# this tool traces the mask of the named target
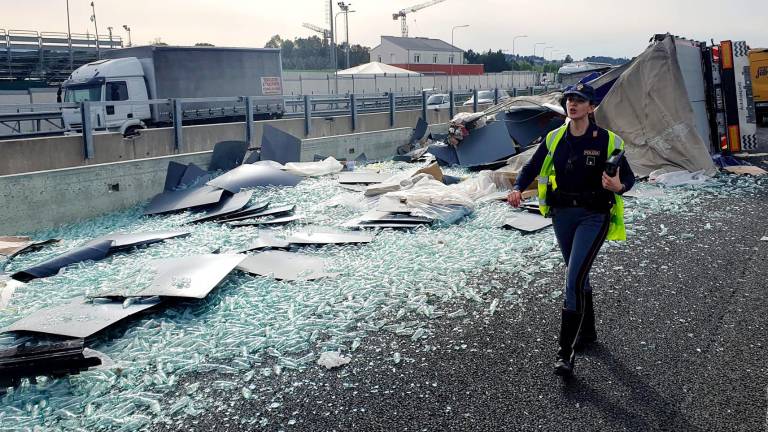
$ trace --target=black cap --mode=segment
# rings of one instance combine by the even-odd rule
[[[595,93],[594,88],[586,84],[578,83],[573,87],[569,89],[564,92],[564,98],[566,98],[570,95],[575,95],[580,97],[594,104],[595,100]]]

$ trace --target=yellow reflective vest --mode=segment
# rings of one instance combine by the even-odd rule
[[[538,192],[539,208],[542,215],[546,217],[550,217],[550,207],[547,202],[547,191],[550,186],[553,191],[557,189],[554,162],[554,153],[559,143],[567,131],[568,123],[548,133],[545,141],[548,151],[541,168],[538,179]],[[626,231],[624,221],[624,207],[623,198],[618,194],[614,194],[615,202],[610,211],[610,224],[607,236],[607,240],[626,240]],[[622,150],[624,149],[624,141],[612,131],[608,130],[609,139],[608,146],[608,155],[611,155],[617,147]]]

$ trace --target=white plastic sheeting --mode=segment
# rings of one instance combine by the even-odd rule
[[[293,174],[308,177],[315,177],[340,172],[344,167],[342,163],[332,157],[329,157],[321,161],[309,162],[290,162],[285,164],[283,168],[284,170]]]

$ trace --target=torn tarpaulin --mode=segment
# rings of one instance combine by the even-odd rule
[[[243,160],[248,149],[248,142],[233,140],[219,142],[214,145],[213,153],[211,159],[208,169],[213,172],[219,170],[224,171],[228,171],[242,164]]]
[[[151,261],[149,268],[155,275],[149,287],[128,286],[98,293],[92,297],[147,297],[158,296],[202,299],[226,277],[246,256],[237,254],[207,254]]]
[[[295,245],[315,245],[338,244],[348,244],[367,243],[372,242],[375,236],[373,234],[352,232],[323,228],[311,231],[297,232],[286,239],[289,243]]]
[[[291,216],[276,217],[268,219],[262,220],[258,220],[250,222],[239,222],[230,224],[231,227],[261,226],[274,225],[281,225],[296,221],[303,219],[303,217],[299,215],[289,215]]]
[[[208,186],[220,188],[228,191],[234,193],[240,192],[242,189],[266,186],[294,186],[299,183],[303,178],[271,167],[256,165],[242,165],[208,182]]]
[[[218,204],[210,209],[201,216],[189,222],[190,223],[199,223],[212,220],[232,214],[241,210],[247,205],[253,195],[253,191],[244,191],[233,195],[229,195],[221,200]]]
[[[0,236],[0,256],[11,258],[19,254],[32,251],[37,250],[48,244],[54,243],[60,241],[57,239],[50,239],[39,241],[32,240],[30,237],[22,236]]]
[[[246,258],[239,264],[237,268],[243,271],[253,274],[270,277],[280,280],[294,281],[295,280],[311,280],[330,277],[336,277],[339,273],[330,273],[325,271],[326,263],[323,259],[307,255],[282,251],[266,251]]]
[[[38,278],[48,277],[57,274],[61,268],[63,268],[74,263],[91,260],[96,261],[102,260],[108,255],[113,242],[112,240],[102,240],[100,241],[90,242],[85,245],[71,250],[54,258],[13,274],[12,278],[25,283]]]
[[[218,223],[232,222],[268,216],[272,216],[274,217],[291,214],[295,211],[296,205],[287,205],[285,206],[280,206],[261,210],[261,211],[245,214],[235,215],[231,215],[217,221]]]
[[[260,154],[262,160],[272,160],[284,164],[290,162],[297,162],[301,160],[301,139],[268,124],[266,124],[263,129]]]
[[[546,104],[539,106],[535,105],[519,106],[510,107],[509,111],[502,117],[498,117],[505,122],[508,130],[509,134],[518,146],[525,148],[538,139],[546,135],[549,131],[553,130],[562,125],[566,117]]]
[[[101,359],[96,355],[91,355],[85,351],[83,339],[75,339],[65,341],[31,345],[23,344],[13,347],[0,350],[0,389],[18,386],[23,378],[29,378],[33,384],[38,376],[52,376],[56,377],[79,372],[102,364]]]
[[[112,325],[128,317],[160,304],[161,300],[157,298],[151,298],[127,304],[122,301],[96,301],[92,302],[81,299],[74,300],[70,303],[39,310],[7,327],[1,330],[0,333],[13,332],[28,332],[55,335],[76,338],[87,338]]]
[[[262,232],[256,240],[252,242],[238,253],[244,253],[255,250],[274,248],[283,249],[288,248],[290,244],[288,241],[276,237],[270,233]]]
[[[390,173],[384,173],[362,170],[361,171],[347,172],[339,173],[338,182],[342,184],[375,184],[384,182],[393,175]]]
[[[170,160],[168,167],[165,180],[164,191],[172,191],[179,187],[192,185],[199,181],[201,183],[209,180],[209,174],[197,166],[193,163],[186,165],[184,165]]]
[[[488,124],[484,127],[472,130],[456,148],[457,157],[461,166],[469,167],[494,162],[508,157],[515,154],[516,150],[511,138],[507,127],[503,121],[496,121]]]
[[[70,250],[65,253],[26,269],[13,274],[11,278],[24,282],[28,282],[33,279],[47,277],[57,274],[62,268],[75,263],[86,261],[98,261],[113,253],[125,250],[133,247],[146,245],[162,241],[167,239],[189,235],[190,231],[159,231],[146,233],[124,234],[115,233],[97,238],[79,247]]]
[[[223,222],[229,220],[236,220],[241,217],[246,217],[250,215],[257,214],[263,211],[269,207],[269,202],[258,202],[258,203],[248,206],[236,212],[230,213],[224,217],[217,220],[217,222]],[[255,217],[254,215],[249,217]]]
[[[504,221],[503,228],[510,229],[515,229],[529,233],[537,231],[552,225],[552,219],[541,216],[543,215],[524,212],[519,212],[512,216],[511,216]]]
[[[428,225],[432,223],[434,219],[424,216],[419,216],[408,213],[383,212],[378,210],[371,210],[341,225],[347,228],[359,229],[363,228],[380,229],[384,228],[403,229],[411,229],[420,226]]]
[[[167,191],[157,195],[153,198],[145,209],[144,214],[151,215],[167,213],[212,205],[217,203],[221,200],[224,190],[216,187],[206,186],[199,186],[181,190]]]

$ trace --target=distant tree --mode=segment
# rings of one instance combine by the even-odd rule
[[[624,58],[616,58],[605,56],[588,56],[583,59],[583,61],[588,62],[606,63],[613,65],[621,65],[626,63],[630,61],[630,59]]]
[[[162,41],[163,40],[159,37],[155,37],[151,42],[150,40],[150,45],[157,46],[168,46],[168,44]]]
[[[281,48],[283,43],[283,39],[279,35],[275,35],[270,38],[270,40],[265,44],[265,48]]]
[[[483,62],[485,71],[491,73],[506,71],[511,69],[511,68],[504,55],[501,50],[494,52],[490,50],[485,54],[485,58]]]
[[[195,43],[194,47],[195,46],[200,47],[214,47],[215,45],[205,42],[198,42],[200,43]]]
[[[290,70],[324,70],[331,69],[330,55],[331,51],[328,41],[317,36],[312,36],[304,38],[284,39],[279,35],[273,35],[265,45],[266,48],[277,48],[281,49],[283,68]],[[350,67],[369,62],[370,58],[370,48],[352,44],[350,48]],[[344,68],[346,64],[346,53],[343,45],[338,45],[336,49],[338,68]]]
[[[469,64],[478,64],[483,62],[480,59],[480,54],[476,52],[474,52],[471,48],[464,53],[464,57],[465,61]]]
[[[573,58],[569,55],[566,55],[566,56],[563,63],[571,63],[573,62]]]
[[[492,50],[482,53],[477,53],[470,49],[465,52],[464,57],[467,63],[474,64],[483,64],[485,72],[499,72],[512,69],[511,65],[507,60],[507,55],[500,50],[493,52]]]
[[[358,44],[354,44],[350,46],[350,67],[352,67],[370,62],[370,48],[362,46]]]

